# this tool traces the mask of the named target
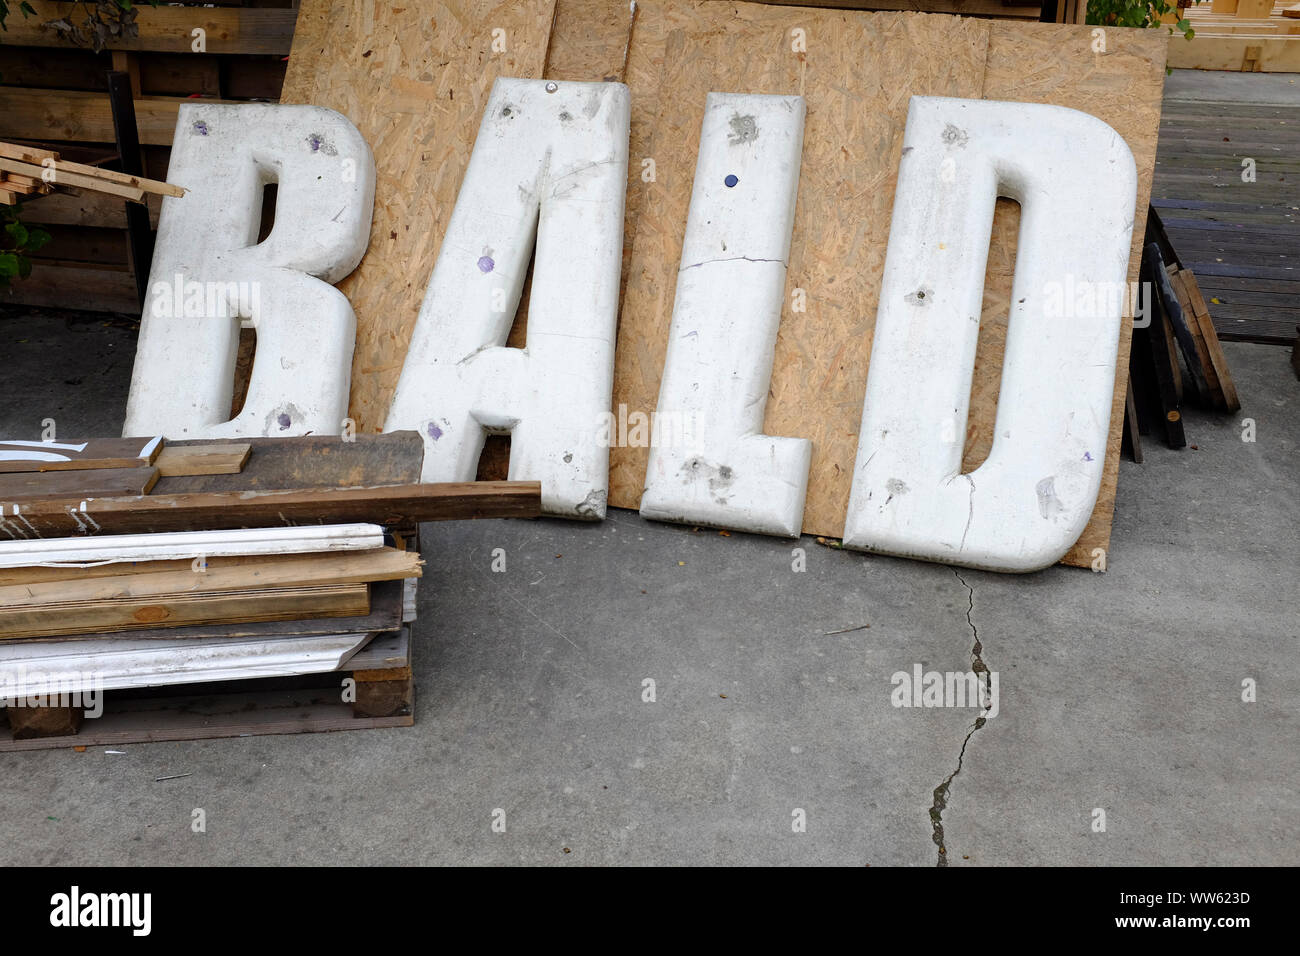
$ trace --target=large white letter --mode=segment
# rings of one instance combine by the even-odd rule
[[[784,293],[803,140],[805,105],[802,97],[709,93],[707,103],[677,285],[669,342],[656,415],[656,426],[640,513],[648,518],[790,536],[800,533],[811,453],[809,440],[767,436],[762,430]]]
[[[1109,296],[1087,295],[1099,307],[1049,316],[1046,305],[1052,289],[1099,290],[1121,288],[1127,276],[1136,192],[1136,169],[1130,150],[1116,131],[1091,115],[1055,106],[914,96],[910,104],[870,364],[844,545],[853,548],[996,570],[1031,571],[1059,561],[1081,534],[1096,501],[1106,452],[1121,321],[1120,305]],[[1000,195],[1019,200],[1022,212],[994,440],[988,460],[969,475],[960,472],[995,198]]]
[[[611,398],[627,172],[630,107],[629,89],[621,84],[502,79],[496,80],[423,303],[385,429],[417,428],[425,439],[423,481],[472,481],[487,432],[511,432],[510,479],[542,481],[542,511],[571,517],[604,518],[608,488],[608,443],[600,439]],[[536,250],[525,349],[504,348],[514,318],[534,243]]]
[[[334,111],[312,106],[183,104],[180,109],[167,178],[189,190],[183,198],[167,197],[163,203],[123,434],[160,434],[177,439],[338,433],[347,409],[356,318],[345,296],[330,285],[354,270],[367,247],[376,178],[371,150],[353,124]],[[257,331],[257,350],[243,411],[229,419],[240,322],[248,319]],[[264,186],[277,183],[274,227],[264,242],[257,243]]]
[[[122,434],[164,434],[172,439],[337,434],[346,415],[357,319],[343,294],[332,286],[355,268],[367,246],[374,203],[374,158],[360,133],[342,114],[318,107],[184,104],[179,112],[167,179],[188,190],[185,196],[164,198]],[[229,419],[241,319],[257,329],[257,350],[242,412]],[[277,182],[276,219],[265,242],[257,242],[264,186]]]

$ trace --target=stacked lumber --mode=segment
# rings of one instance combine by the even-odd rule
[[[144,204],[146,195],[184,196],[185,189],[180,186],[62,159],[57,151],[16,143],[0,142],[0,203],[15,205],[19,195],[44,195],[57,191],[80,196],[82,190]]]
[[[111,536],[106,546],[86,549],[83,562],[49,562],[50,551],[65,548],[69,539],[0,542],[0,562],[24,562],[0,574],[0,641],[222,624],[242,624],[327,617],[356,618],[371,614],[370,588],[374,583],[420,577],[420,555],[383,545],[382,529],[375,525],[324,526],[332,535],[311,538],[326,550],[306,553],[298,529],[256,529],[224,535],[205,532]],[[153,540],[162,537],[173,548],[176,537],[186,537],[181,558],[153,558]]]
[[[1184,407],[1193,406],[1214,412],[1231,413],[1240,409],[1238,396],[1205,300],[1192,271],[1184,266],[1171,244],[1158,214],[1153,207],[1149,212],[1140,276],[1144,286],[1149,323],[1143,327],[1135,326],[1124,438],[1135,460],[1142,461],[1140,435],[1155,431],[1171,449],[1187,446],[1182,416]]]
[[[1180,8],[1178,14],[1165,18],[1169,23],[1181,16],[1189,22],[1194,32],[1191,40],[1185,39],[1181,32],[1175,30],[1169,41],[1169,66],[1175,68],[1252,72],[1300,72],[1300,7],[1291,0],[1203,0]]]
[[[157,437],[58,442],[0,441],[0,690],[13,740],[0,740],[0,750],[110,742],[409,725],[413,721],[409,630],[415,618],[415,586],[422,573],[417,528],[419,521],[486,516],[536,516],[541,501],[538,483],[418,484],[423,447],[418,434],[401,432],[343,441],[340,437],[168,443]],[[230,720],[196,724],[191,704],[163,703],[183,691],[209,701],[220,684],[219,709]],[[86,702],[67,695],[108,692],[109,713],[82,731]],[[316,677],[310,698],[288,698],[265,680]],[[250,715],[249,681],[263,709]]]
[[[165,180],[179,105],[196,98],[206,102],[276,102],[283,81],[297,13],[295,0],[244,0],[240,5],[136,5],[136,36],[108,35],[100,53],[46,25],[54,21],[81,22],[95,5],[30,0],[34,15],[24,16],[15,3],[0,38],[0,139],[26,142],[59,152],[63,157],[94,166],[117,153],[107,77],[111,69],[128,74],[140,138],[144,175],[156,181]],[[131,267],[125,207],[119,196],[86,190],[80,196],[59,190],[22,210],[24,223],[41,227],[53,239],[30,256],[34,267],[29,278],[11,284],[0,302],[138,314],[138,289]],[[146,191],[143,198],[155,227],[162,197]],[[201,51],[194,33],[203,30]]]

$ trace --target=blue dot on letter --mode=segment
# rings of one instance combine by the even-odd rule
[[[738,183],[738,177],[733,174],[730,174],[725,177],[724,181],[725,185],[729,188],[735,187]]]
[[[485,273],[490,273],[494,268],[495,264],[493,259],[489,256],[484,255],[477,260],[477,265],[481,272]]]

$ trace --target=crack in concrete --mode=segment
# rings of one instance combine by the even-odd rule
[[[962,742],[955,770],[933,791],[933,802],[928,811],[932,827],[932,838],[938,849],[937,867],[945,867],[949,865],[941,814],[946,808],[951,783],[961,771],[967,747],[973,735],[987,724],[985,716],[979,716]],[[975,640],[971,649],[972,663],[971,668],[985,689],[986,700],[989,692],[989,670],[982,657],[983,646],[972,618],[973,606],[973,589],[963,577],[958,569],[954,568],[953,573],[968,591],[968,607],[966,611],[966,619]]]

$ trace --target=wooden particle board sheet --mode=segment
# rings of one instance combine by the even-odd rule
[[[281,101],[329,107],[350,118],[370,144],[378,172],[369,250],[359,267],[337,287],[349,297],[358,318],[352,376],[351,413],[359,431],[374,432],[382,428],[419,309],[458,192],[494,80],[498,77],[538,78],[542,75],[556,0],[446,0],[392,4],[363,0],[302,0]]]
[[[632,114],[622,301],[613,405],[647,413],[655,409],[706,94],[712,90],[804,95],[808,111],[788,285],[806,290],[807,312],[783,314],[764,431],[812,440],[814,448],[804,532],[839,537],[844,523],[908,100],[913,95],[940,95],[1059,104],[1091,112],[1121,132],[1136,157],[1140,179],[1133,235],[1142,236],[1158,128],[1166,45],[1159,31],[1107,29],[1105,52],[1096,52],[1090,28],[909,13],[873,13],[707,0],[638,0],[635,11],[622,0],[557,0],[502,5],[464,0],[419,9],[378,7],[355,0],[330,10],[322,0],[304,0],[283,100],[331,106],[355,121],[375,150],[379,179],[370,250],[360,269],[340,285],[358,312],[358,343],[353,375],[352,414],[363,432],[380,428],[493,79],[497,75],[575,80],[623,80],[632,90]],[[964,464],[967,471],[982,462],[991,445],[1018,218],[1016,204],[999,200],[991,246]],[[1106,470],[1095,515],[1065,563],[1089,565],[1094,548],[1109,546],[1129,345],[1126,320]],[[642,493],[647,451],[616,447],[611,453],[611,506],[636,509]],[[503,477],[505,448],[489,443],[479,477]],[[508,29],[510,58],[490,53],[490,26],[499,21]],[[509,344],[522,345],[527,315],[520,315]],[[791,47],[795,29],[803,30],[804,50]],[[644,178],[644,159],[654,159],[654,180]],[[369,28],[356,22],[369,11]]]
[[[655,182],[630,181],[629,207],[634,242],[625,277],[613,405],[650,412],[656,405],[706,93],[712,90],[802,94],[808,111],[786,299],[764,427],[765,433],[812,439],[813,457],[803,531],[838,538],[843,531],[908,100],[913,95],[942,95],[1058,104],[1087,111],[1111,124],[1129,143],[1140,171],[1130,278],[1135,279],[1154,162],[1166,49],[1155,31],[1106,30],[1106,52],[1094,52],[1090,29],[1072,25],[1003,23],[935,15],[798,9],[718,2],[657,4],[639,3],[624,75],[634,94],[632,169],[641,155],[655,159]],[[995,214],[963,470],[977,468],[991,448],[1018,223],[1018,206],[1001,200]],[[1123,417],[1130,320],[1126,320],[1119,359],[1110,442],[1101,492],[1092,520],[1064,563],[1091,566],[1094,548],[1108,548]],[[612,451],[610,505],[636,509],[643,488],[647,449],[618,447]],[[788,307],[794,287],[806,290],[807,312],[793,314]],[[637,105],[658,110],[653,121],[637,123]],[[804,31],[806,50],[791,50],[795,29]]]

